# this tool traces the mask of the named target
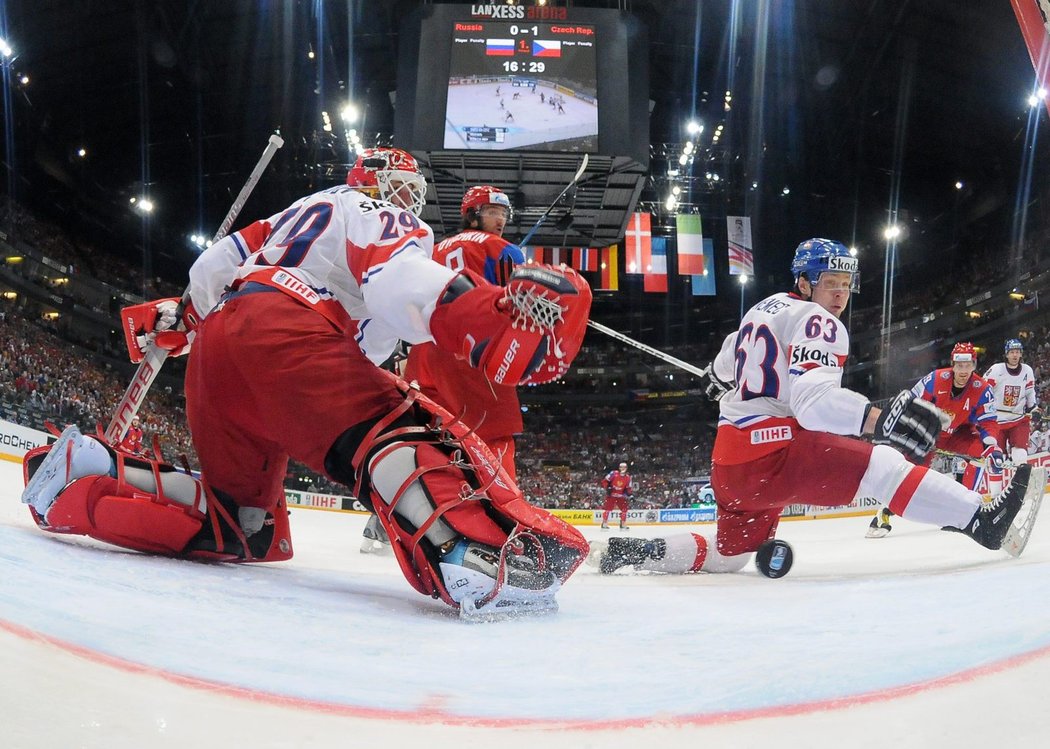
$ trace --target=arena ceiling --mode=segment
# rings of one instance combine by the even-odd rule
[[[683,126],[693,116],[705,122],[707,137],[720,122],[726,129],[719,145],[701,145],[704,158],[725,177],[715,185],[696,169],[684,182],[687,209],[707,214],[746,213],[755,221],[757,261],[779,279],[785,253],[806,236],[829,235],[872,246],[896,191],[896,204],[915,225],[914,241],[934,252],[963,224],[984,235],[999,231],[988,217],[1000,216],[1015,200],[1033,72],[1008,0],[964,4],[954,0],[799,0],[792,2],[709,0],[552,1],[554,6],[617,8],[635,14],[649,26],[652,165],[640,198],[658,214],[668,188],[667,166],[687,137]],[[336,178],[346,151],[321,129],[320,112],[350,98],[360,106],[365,143],[391,140],[401,21],[422,3],[416,0],[6,0],[4,35],[13,47],[9,131],[15,133],[8,174],[16,196],[131,261],[144,257],[156,272],[178,274],[192,256],[189,235],[214,231],[272,131],[279,128],[288,143],[244,211],[245,219],[271,214],[297,196]],[[440,234],[450,231],[455,201],[445,194],[442,208],[428,215]],[[146,225],[128,202],[147,191],[158,207]],[[602,201],[607,184],[598,177],[581,192],[581,207]],[[640,309],[664,303],[635,294]],[[733,90],[732,107],[725,109],[724,91]],[[559,245],[584,242],[565,234]]]

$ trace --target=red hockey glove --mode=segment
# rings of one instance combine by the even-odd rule
[[[188,352],[192,341],[193,334],[199,322],[199,317],[188,298],[184,309],[180,311],[180,300],[176,298],[165,298],[122,308],[122,325],[131,362],[136,363],[143,361],[145,348],[152,342],[161,348],[169,351],[171,356],[179,356]]]
[[[529,265],[516,268],[507,285],[507,296],[519,315],[517,322],[545,333],[549,344],[537,368],[522,380],[522,384],[542,384],[556,380],[566,372],[579,351],[585,334],[592,298],[591,289],[585,280],[572,268],[546,265]]]
[[[440,348],[460,354],[474,367],[483,371],[492,383],[508,385],[549,382],[565,372],[578,351],[585,331],[591,298],[590,289],[574,270],[543,266],[520,267],[513,272],[506,288],[495,287],[468,270],[454,278],[442,293],[430,322],[431,332]]]

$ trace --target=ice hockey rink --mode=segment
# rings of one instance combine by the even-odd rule
[[[560,93],[541,80],[533,93],[529,87],[514,87],[507,80],[497,83],[460,84],[449,86],[444,144],[446,148],[495,149],[521,148],[529,146],[538,146],[564,140],[588,137],[596,138],[598,130],[597,106],[565,93]],[[504,143],[467,142],[460,128],[466,126],[486,126],[507,128]],[[559,114],[557,108],[540,101],[541,92],[546,99],[553,94],[562,96],[564,114]],[[504,121],[508,110],[513,116],[514,122]],[[521,96],[517,99],[512,98],[515,93]]]
[[[410,590],[390,558],[358,553],[363,516],[303,509],[291,514],[296,557],[284,565],[235,566],[194,563],[129,553],[83,539],[41,533],[20,503],[20,465],[0,460],[0,745],[7,747],[189,747],[462,746],[468,739],[499,747],[771,746],[1040,746],[1050,731],[1045,694],[1050,678],[1050,536],[1043,516],[1022,559],[982,550],[964,537],[899,521],[889,538],[865,540],[866,518],[785,522],[779,535],[793,544],[797,560],[790,576],[774,582],[750,569],[735,575],[656,576],[626,571],[603,577],[585,565],[559,594],[561,610],[555,615],[485,624],[464,623],[449,609]],[[639,527],[629,533],[656,536],[655,527]]]

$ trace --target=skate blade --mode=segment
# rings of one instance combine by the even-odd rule
[[[600,540],[590,542],[590,550],[586,559],[587,565],[596,569],[600,568],[601,558],[607,550],[609,545],[608,541]]]
[[[53,500],[45,507],[41,508],[38,504],[39,494],[44,487],[52,481],[59,472],[67,470],[66,455],[68,445],[82,434],[75,425],[70,425],[64,430],[48,452],[26,486],[21,497],[22,503],[31,505],[43,519]]]
[[[1034,468],[1032,472],[1025,498],[1025,504],[1005,535],[1001,548],[1014,558],[1020,557],[1028,544],[1035,521],[1040,510],[1046,487],[1046,468]]]
[[[890,529],[881,527],[873,528],[869,527],[864,538],[874,539],[883,538],[889,535]]]
[[[502,600],[498,598],[478,608],[474,599],[468,597],[460,603],[460,619],[472,623],[484,623],[504,621],[522,618],[548,615],[557,613],[559,607],[557,601],[550,597],[538,598],[532,601],[512,600],[508,599]]]

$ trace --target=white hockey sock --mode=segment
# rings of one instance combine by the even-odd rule
[[[659,559],[647,559],[636,566],[637,569],[657,572],[678,574],[699,571],[704,563],[707,552],[707,542],[704,537],[690,533],[682,533],[668,536],[664,538],[665,550],[663,557]]]
[[[944,526],[962,527],[967,524],[983,501],[980,495],[967,489],[948,476],[910,464],[894,449],[884,445],[875,445],[870,462],[857,490],[856,497],[874,497],[901,516],[910,520]]]

